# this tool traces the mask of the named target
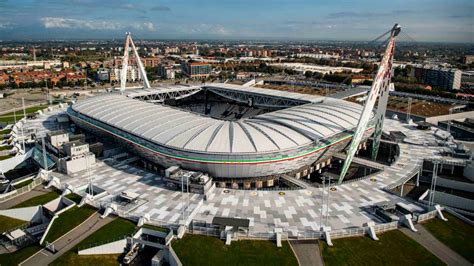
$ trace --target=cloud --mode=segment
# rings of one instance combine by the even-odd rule
[[[139,4],[131,2],[127,0],[99,0],[101,1],[93,0],[48,0],[52,3],[58,5],[72,6],[90,8],[99,9],[103,8],[110,9],[120,9],[125,10],[136,11],[142,13],[146,13],[146,9],[145,9]]]
[[[198,24],[188,28],[189,27],[183,28],[183,30],[182,31],[187,34],[205,34],[212,35],[225,36],[230,34],[230,31],[223,26],[219,24]]]
[[[0,22],[0,29],[9,29],[16,25],[16,24],[9,22]]]
[[[474,14],[470,13],[471,14],[462,14],[452,15],[448,16],[448,18],[459,19],[470,18],[474,18]]]
[[[124,23],[115,21],[101,20],[84,20],[68,18],[58,17],[42,17],[41,20],[45,28],[78,29],[101,30],[118,30],[125,29],[129,28],[137,30],[141,30],[154,31],[155,29],[153,22],[144,22]]]
[[[155,6],[150,9],[152,11],[171,11],[171,9],[170,8],[166,6],[158,5],[159,6]]]
[[[406,9],[401,9],[403,10],[394,10],[390,12],[365,12],[345,11],[332,13],[328,14],[327,18],[370,18],[386,16],[399,15],[407,15],[416,13],[415,11]]]

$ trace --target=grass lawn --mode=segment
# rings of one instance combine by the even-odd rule
[[[22,249],[14,252],[12,253],[0,254],[0,265],[17,265],[31,256],[43,248],[38,244],[34,244],[36,245],[29,246]]]
[[[186,234],[183,238],[172,243],[173,248],[183,264],[185,265],[298,265],[297,260],[287,242],[282,242],[282,247],[278,248],[274,242],[262,240],[241,240],[232,242],[231,246],[226,246],[224,242],[218,238],[206,236]]]
[[[448,213],[444,212],[443,214],[449,220],[445,222],[440,219],[433,219],[423,224],[424,227],[439,240],[456,252],[460,255],[467,259],[469,262],[474,263],[474,227],[467,224],[463,222],[463,221]]]
[[[94,233],[82,241],[75,247],[70,250],[57,259],[49,265],[94,265],[92,266],[101,265],[118,265],[121,261],[121,254],[105,255],[83,255],[79,256],[76,251],[80,248],[85,248],[97,243],[106,242],[124,236],[133,234],[136,229],[136,225],[132,222],[121,218],[117,218]]]
[[[14,112],[9,112],[11,113],[8,113],[0,115],[0,122],[10,123],[14,123],[15,119],[14,116]],[[41,106],[37,106],[26,108],[25,110],[26,114],[28,114],[36,112],[36,111],[44,109],[48,107],[47,105],[39,105]],[[17,121],[23,118],[23,110],[20,110],[16,111],[16,119]]]
[[[0,156],[0,161],[3,160],[8,159],[14,157],[13,155],[6,155],[4,156]]]
[[[7,150],[11,150],[13,147],[14,146],[6,145],[4,146],[0,146],[0,151]]]
[[[12,207],[9,209],[16,208],[29,207],[41,205],[53,200],[60,196],[60,192],[54,191],[47,193],[27,200]]]
[[[170,229],[168,228],[160,227],[152,225],[145,224],[141,227],[146,228],[154,230],[161,232],[168,233],[170,232]]]
[[[61,214],[59,216],[53,223],[46,237],[45,236],[45,241],[51,243],[74,228],[80,224],[88,218],[98,210],[88,205],[85,205],[80,208],[75,206]]]
[[[324,241],[320,241],[320,247],[325,265],[401,265],[405,266],[410,265],[445,265],[444,263],[419,244],[402,233],[398,230],[394,230],[378,235],[380,241],[375,241],[368,237],[355,237],[340,239],[336,239],[332,241],[335,246],[329,247]]]
[[[32,183],[33,181],[33,179],[29,179],[25,181],[23,181],[14,185],[15,188],[18,189],[22,187],[26,186]]]
[[[0,215],[0,233],[2,233],[19,226],[28,222],[26,221],[25,221]]]
[[[10,134],[12,130],[10,129],[3,129],[5,130],[0,130],[0,135],[3,135]]]
[[[67,194],[65,197],[73,201],[77,204],[79,204],[81,202],[82,198],[80,195],[73,193],[69,193],[71,194]]]

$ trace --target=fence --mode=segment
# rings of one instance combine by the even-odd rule
[[[126,239],[129,237],[133,237],[133,234],[129,235],[125,235],[117,237],[103,241],[89,244],[85,246],[79,246],[77,249],[78,254],[80,251],[95,247],[103,245],[117,241]]]
[[[299,240],[307,240],[322,239],[323,233],[324,232],[318,231],[303,231],[301,232],[297,232],[296,238]]]
[[[358,236],[362,236],[366,234],[367,230],[367,228],[365,227],[359,227],[357,228],[344,229],[333,231],[331,231],[330,234],[332,239],[342,238]]]
[[[459,196],[439,191],[435,191],[434,194],[434,200],[435,202],[440,204],[445,205],[456,208],[463,209],[469,211],[474,211],[474,200],[472,199],[466,198]]]
[[[276,233],[272,232],[252,232],[248,231],[246,232],[238,231],[233,235],[239,239],[259,239],[272,240],[276,239]],[[288,238],[287,234],[283,233],[282,235],[282,239],[286,239]]]
[[[436,217],[437,213],[437,210],[433,210],[423,214],[419,214],[416,219],[417,223],[419,223],[433,218]]]
[[[375,234],[376,233],[382,233],[388,231],[394,230],[398,228],[398,221],[395,221],[393,222],[381,224],[376,224],[374,227]]]
[[[442,187],[450,188],[463,191],[470,192],[474,192],[474,184],[472,183],[458,181],[444,178],[438,177],[436,183],[437,186]],[[432,177],[423,177],[419,180],[427,183],[431,183],[432,179]]]
[[[40,178],[35,178],[34,181],[26,186],[20,188],[7,193],[3,194],[0,195],[0,203],[11,199],[15,197],[30,191],[35,187],[41,184],[44,181]]]
[[[464,210],[458,210],[453,208],[447,207],[445,207],[444,210],[445,211],[456,217],[461,220],[472,226],[474,226],[474,222],[471,220],[467,218],[463,215],[460,213],[463,213],[467,215],[473,215],[473,213],[462,211]]]
[[[202,227],[196,226],[192,226],[190,230],[188,228],[188,232],[195,234],[208,236],[212,236],[220,238],[221,236],[221,230],[217,228]]]

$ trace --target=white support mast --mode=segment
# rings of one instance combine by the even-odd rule
[[[394,55],[395,42],[396,36],[400,33],[401,27],[396,23],[390,31],[390,39],[376,75],[362,112],[355,132],[352,138],[350,146],[347,152],[347,156],[345,161],[339,178],[338,183],[342,182],[348,170],[354,156],[357,150],[365,132],[371,116],[376,101],[381,92],[386,91],[385,87],[389,86],[391,76],[393,55]],[[381,123],[383,123],[383,118],[382,121],[376,121],[380,124],[375,126],[381,129]],[[386,108],[379,105],[378,108]],[[386,98],[384,94],[382,98]],[[381,100],[385,102],[385,99]]]
[[[133,53],[134,51],[135,58],[137,62],[141,76],[144,82],[144,88],[149,88],[151,87],[149,82],[147,78],[146,72],[143,65],[142,61],[140,59],[138,52],[132,39],[130,35],[130,40],[132,47]]]
[[[125,48],[123,57],[122,62],[122,67],[120,79],[121,83],[121,87],[120,89],[121,93],[123,93],[126,87],[127,76],[128,68],[129,56],[129,52],[130,44],[132,49],[139,71],[144,83],[144,88],[149,88],[151,87],[146,74],[143,64],[140,59],[138,52],[132,39],[131,34],[132,33],[128,32],[126,34]]]
[[[122,67],[120,79],[121,85],[121,92],[122,94],[126,87],[127,75],[128,70],[129,52],[129,47],[130,33],[127,32],[126,35],[126,39],[124,53],[122,60]]]

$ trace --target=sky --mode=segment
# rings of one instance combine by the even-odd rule
[[[396,23],[401,24],[403,32],[407,34],[407,41],[412,39],[418,42],[455,42],[474,43],[474,0],[331,0],[327,1],[311,0],[141,0],[0,0],[0,40],[59,39],[100,39],[123,38],[125,32],[129,30],[136,39],[210,39],[295,40],[329,40],[370,41],[389,29]]]

